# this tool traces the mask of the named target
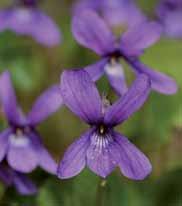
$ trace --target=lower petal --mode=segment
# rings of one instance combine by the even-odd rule
[[[3,183],[7,186],[10,186],[12,184],[13,180],[13,174],[12,176],[13,172],[12,169],[6,165],[5,165],[1,163],[0,166],[0,178]]]
[[[36,193],[37,191],[37,189],[35,185],[26,175],[16,172],[14,172],[14,179],[13,181],[16,188],[19,193],[23,195],[32,195]]]
[[[111,63],[106,65],[105,68],[106,76],[107,74],[110,83],[113,88],[117,93],[117,94],[122,96],[123,95],[127,92],[127,84],[126,86],[124,71],[120,63],[114,62],[116,63]]]
[[[47,150],[44,146],[38,134],[36,133],[31,133],[30,136],[32,140],[33,144],[33,145],[35,148],[39,161],[39,166],[45,170],[46,171],[52,174],[56,174],[57,168],[57,164],[53,158],[51,156]]]
[[[113,150],[115,149],[114,142],[111,135],[109,134],[107,134],[103,136],[101,136],[97,133],[95,131],[91,137],[91,144],[88,149],[87,152],[87,166],[95,173],[100,176],[104,178],[111,173],[114,168],[115,168],[117,164],[117,160],[116,159],[112,153],[116,151]]]
[[[63,158],[59,165],[57,173],[59,178],[64,179],[66,179],[75,176],[81,172],[84,168],[86,163],[86,152],[90,143],[90,136],[92,132],[92,130],[89,130],[88,132],[83,135],[82,136],[81,138],[72,143],[65,153]]]
[[[38,157],[36,152],[34,148],[33,147],[32,143],[30,141],[25,145],[20,145],[11,143],[9,144],[9,148],[7,156],[7,160],[9,164],[14,170],[25,173],[29,173],[30,172],[36,168],[38,164]]]
[[[115,132],[115,140],[118,144],[120,148],[120,158],[118,163],[121,171],[123,174],[125,176],[131,179],[136,180],[142,180],[146,177],[151,173],[152,167],[147,157],[138,149],[125,137]]]

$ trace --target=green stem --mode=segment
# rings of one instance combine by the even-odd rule
[[[94,205],[98,206],[102,206],[103,204],[103,199],[104,191],[106,186],[106,182],[107,183],[105,179],[100,178],[98,182],[97,190],[96,197],[96,204]]]

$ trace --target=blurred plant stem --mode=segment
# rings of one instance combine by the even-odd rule
[[[98,206],[102,206],[103,204],[103,200],[104,192],[106,187],[107,181],[106,179],[100,178],[98,182],[97,188],[96,199],[96,204],[94,205]]]

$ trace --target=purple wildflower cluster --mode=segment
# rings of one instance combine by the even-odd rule
[[[152,90],[165,94],[174,94],[177,90],[177,86],[174,80],[170,77],[157,71],[151,69],[140,61],[140,58],[146,48],[152,45],[159,40],[162,30],[161,25],[155,22],[151,22],[147,20],[132,1],[103,0],[102,4],[98,1],[90,1],[87,0],[79,2],[79,6],[75,4],[74,11],[74,15],[72,23],[72,31],[75,38],[80,44],[92,50],[102,58],[99,61],[82,69],[75,69],[62,72],[60,85],[54,85],[44,92],[36,101],[29,113],[25,115],[17,102],[10,76],[8,71],[3,72],[0,77],[0,99],[3,110],[8,123],[8,128],[3,131],[0,135],[0,178],[7,186],[14,185],[21,194],[34,194],[37,190],[35,185],[28,178],[26,174],[31,172],[38,166],[52,174],[56,174],[59,178],[64,179],[72,177],[80,173],[86,166],[95,173],[105,179],[116,167],[119,167],[123,175],[134,180],[142,180],[149,175],[152,169],[151,163],[146,156],[123,135],[115,131],[115,127],[125,121],[142,107]],[[29,34],[39,42],[49,46],[57,44],[60,40],[60,35],[57,28],[50,18],[38,10],[36,0],[17,0],[12,8],[1,11],[0,16],[0,30],[10,29],[20,34]],[[36,128],[44,120],[59,109],[63,104],[90,126],[88,130],[68,148],[59,164],[56,163],[44,146],[41,140],[40,135]],[[113,104],[105,97],[101,97],[95,83],[104,73],[107,76],[111,86],[119,97]],[[123,68],[120,62],[121,59],[125,60],[135,74],[136,78],[132,84],[128,88]],[[115,36],[111,27],[120,25],[124,29],[119,36]],[[48,32],[48,35],[42,35]]]

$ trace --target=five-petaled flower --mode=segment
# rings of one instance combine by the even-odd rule
[[[164,34],[169,37],[176,38],[182,38],[182,23],[181,25],[182,19],[182,1],[180,0],[161,0],[161,1],[157,8],[157,14],[159,18],[159,20],[162,25],[164,30]]]
[[[56,84],[53,86],[40,96],[33,106],[31,111],[25,117],[20,107],[17,103],[16,97],[11,83],[9,71],[5,71],[0,77],[0,101],[2,105],[4,111],[9,124],[9,128],[5,129],[0,135],[0,162],[6,157],[7,161],[12,168],[17,171],[24,173],[30,172],[38,166],[38,165],[50,173],[55,174],[57,165],[43,145],[38,133],[35,127],[41,122],[58,109],[62,104],[62,99],[60,95],[59,88]]]
[[[8,187],[10,186],[14,186],[18,192],[19,194],[24,195],[32,195],[36,193],[37,193],[37,188],[35,184],[24,174],[16,171],[14,170],[10,167],[8,165],[0,164],[0,178],[3,183]]]
[[[177,88],[176,82],[171,78],[159,72],[152,70],[142,63],[140,62],[139,57],[143,53],[144,49],[155,43],[159,39],[161,32],[161,27],[158,23],[145,21],[133,27],[128,28],[128,30],[117,40],[102,18],[96,13],[90,10],[86,10],[81,13],[76,13],[73,19],[72,29],[74,36],[79,43],[84,46],[93,50],[103,58],[98,62],[85,68],[90,75],[94,81],[98,80],[103,74],[105,72],[109,80],[111,85],[119,95],[123,95],[127,91],[127,87],[124,74],[123,69],[119,61],[121,57],[124,58],[134,71],[137,75],[143,73],[149,76],[151,83],[151,88],[161,93],[168,94],[172,94],[176,92]]]
[[[143,105],[149,94],[151,86],[149,77],[144,74],[138,75],[138,77],[124,96],[119,98],[113,105],[109,105],[101,100],[99,93],[88,73],[84,70],[74,70],[70,71],[66,71],[62,74],[61,81],[61,95],[66,106],[88,124],[89,124],[91,128],[70,146],[66,152],[58,168],[58,177],[63,179],[72,177],[78,174],[86,165],[96,174],[104,178],[118,165],[121,171],[126,177],[137,180],[142,180],[150,173],[152,168],[150,163],[146,156],[133,145],[127,138],[115,131],[113,128],[126,120]]]
[[[46,15],[40,10],[37,8],[37,4],[38,4],[37,0],[17,0],[13,5],[13,6],[0,11],[0,31],[6,30],[11,30],[18,34],[25,35],[29,35],[33,37],[39,43],[49,47],[58,45],[60,43],[61,39],[61,34],[58,27],[50,17]]]

